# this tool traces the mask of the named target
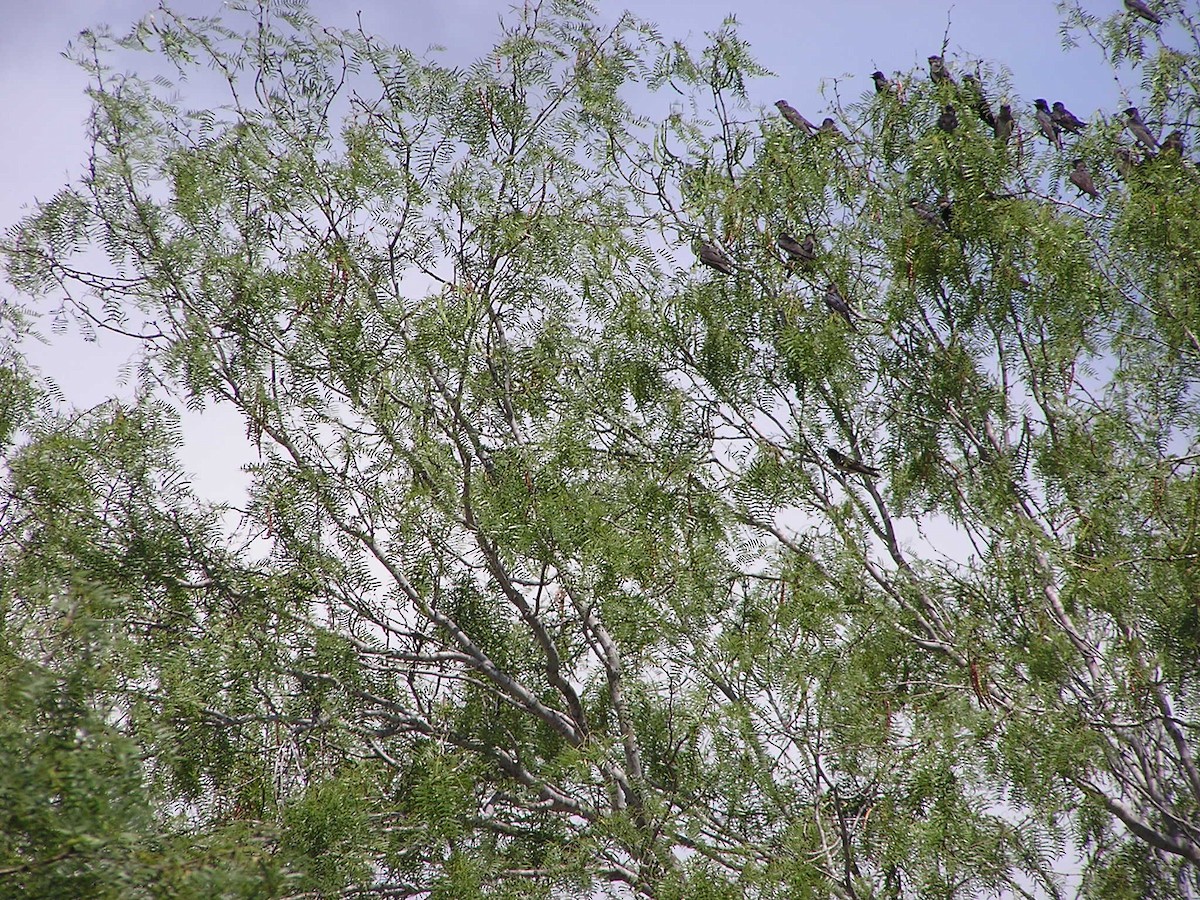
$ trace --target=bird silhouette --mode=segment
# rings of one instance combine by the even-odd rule
[[[1063,130],[1076,134],[1084,130],[1086,124],[1080,120],[1072,113],[1066,109],[1064,104],[1060,101],[1055,101],[1052,106],[1051,115],[1051,120]]]
[[[871,74],[874,82],[876,92],[881,94],[890,92],[891,88],[891,84],[882,71],[877,70]]]
[[[861,474],[873,478],[881,476],[880,470],[849,457],[832,447],[826,447],[826,453],[831,462],[839,471],[849,474]]]
[[[812,134],[816,127],[785,100],[777,100],[775,105],[783,116],[785,120],[806,135]]]
[[[790,259],[807,266],[815,262],[817,257],[815,250],[815,237],[812,233],[808,235],[803,243],[797,241],[789,234],[785,232],[780,232],[777,239],[778,245]]]
[[[723,274],[731,276],[734,272],[734,265],[727,255],[711,244],[702,241],[698,252],[698,256],[701,262]]]
[[[1099,198],[1100,194],[1096,189],[1091,175],[1081,158],[1073,161],[1073,169],[1069,175],[1069,179],[1079,190],[1082,194],[1086,194],[1093,198]]]
[[[1045,100],[1040,98],[1035,100],[1036,118],[1041,131],[1048,141],[1061,151],[1062,145],[1059,126],[1053,121],[1050,108]]]
[[[827,288],[824,297],[824,302],[831,311],[840,315],[847,323],[853,332],[858,330],[853,321],[850,307],[835,284],[831,282]]]
[[[943,108],[942,112],[938,118],[937,125],[939,129],[948,133],[952,133],[958,126],[958,120],[955,108],[952,104],[946,104]]]
[[[943,84],[947,83],[956,87],[956,82],[950,75],[941,56],[935,55],[930,55],[928,59],[930,75],[931,80],[936,84]]]
[[[1155,151],[1159,146],[1159,142],[1145,124],[1136,107],[1131,106],[1124,111],[1127,117],[1126,126],[1138,141],[1148,148]]]
[[[1182,156],[1184,152],[1183,136],[1181,131],[1177,129],[1169,133],[1163,140],[1161,144],[1161,152],[1164,154],[1170,152],[1174,152]]]
[[[964,91],[969,92],[976,112],[982,122],[995,129],[996,125],[996,119],[992,112],[988,101],[981,85],[976,77],[968,73],[963,75],[963,81]]]
[[[1002,143],[1007,144],[1013,131],[1015,123],[1012,114],[1010,105],[1001,105],[999,114],[994,127],[994,134]]]

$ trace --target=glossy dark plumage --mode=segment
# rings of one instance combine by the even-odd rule
[[[1036,118],[1041,131],[1048,141],[1061,151],[1062,145],[1059,126],[1053,122],[1049,106],[1045,100],[1040,98],[1035,100]]]
[[[1137,16],[1151,22],[1156,25],[1161,25],[1162,21],[1160,17],[1149,8],[1143,0],[1124,0],[1124,4],[1127,10]]]
[[[1127,117],[1126,126],[1138,141],[1148,148],[1152,150],[1159,148],[1159,142],[1145,124],[1141,117],[1137,108],[1131,106],[1124,111]]]
[[[809,265],[815,262],[817,257],[815,249],[815,236],[811,234],[807,235],[803,243],[797,241],[789,234],[785,232],[780,232],[777,239],[778,245],[790,259],[805,265]]]
[[[849,474],[861,474],[873,478],[881,476],[880,470],[860,462],[845,455],[831,447],[826,447],[826,453],[831,462],[839,471]]]
[[[952,104],[945,104],[937,122],[937,127],[941,130],[951,134],[958,126],[958,120],[955,108]]]
[[[775,104],[784,118],[792,125],[806,135],[812,134],[816,127],[785,100],[778,100]]]
[[[981,85],[976,77],[968,73],[963,76],[963,84],[964,90],[970,93],[973,108],[982,122],[995,129],[996,125],[996,119],[992,112],[988,101]]]
[[[889,93],[891,89],[891,84],[882,71],[877,70],[871,74],[874,82],[876,93]]]
[[[994,129],[995,136],[1003,143],[1007,144],[1013,131],[1015,123],[1012,114],[1010,105],[1001,105],[999,114],[997,117]]]
[[[702,263],[726,275],[732,275],[734,271],[733,263],[721,250],[710,244],[701,242],[698,253],[698,257]]]
[[[831,311],[836,313],[843,317],[853,331],[857,332],[857,329],[852,319],[852,314],[848,304],[835,284],[831,282],[827,288],[824,297],[824,302]]]
[[[1066,109],[1064,104],[1060,101],[1055,101],[1052,106],[1051,115],[1051,120],[1063,130],[1076,134],[1084,130],[1087,124],[1080,120],[1070,111]]]
[[[1095,187],[1092,177],[1081,158],[1073,161],[1073,169],[1069,176],[1069,180],[1078,188],[1081,193],[1086,194],[1093,198],[1098,198],[1101,196]]]

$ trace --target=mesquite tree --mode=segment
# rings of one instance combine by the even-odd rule
[[[138,402],[58,412],[9,339],[5,350],[4,689],[14,712],[2,778],[33,779],[39,793],[9,814],[0,876],[47,894],[424,897],[614,895],[658,897],[1193,896],[1200,892],[1197,737],[1200,288],[1200,177],[1186,147],[1200,58],[1161,39],[1200,31],[1181,14],[1166,32],[1123,12],[1103,20],[1066,8],[1067,23],[1147,75],[1142,117],[1157,132],[1180,126],[1185,146],[1136,150],[1119,116],[1097,112],[1057,150],[997,66],[949,60],[977,82],[897,73],[810,133],[764,103],[765,73],[729,21],[691,49],[628,16],[603,28],[582,3],[554,0],[515,13],[491,54],[460,71],[360,32],[323,29],[297,4],[250,8],[229,24],[159,12],[122,38],[85,32],[73,52],[91,79],[90,153],[84,173],[10,232],[5,247],[11,283],[85,329],[137,341]],[[244,508],[218,507],[193,494],[180,467],[173,404],[234,407],[245,423],[252,482]],[[989,100],[1017,111],[1012,135],[986,121]],[[126,74],[125,60],[145,51],[156,78]],[[1081,158],[1099,197],[1067,179]],[[10,336],[30,325],[9,309]]]

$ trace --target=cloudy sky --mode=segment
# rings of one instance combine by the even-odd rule
[[[730,0],[632,0],[627,3],[594,0],[604,20],[614,20],[625,7],[658,25],[664,38],[699,43],[732,12],[759,59],[778,76],[753,87],[764,106],[783,96],[813,119],[825,114],[819,89],[822,79],[843,78],[843,95],[853,99],[870,87],[869,73],[878,67],[889,73],[920,65],[946,41],[951,62],[982,57],[1008,66],[1014,72],[1014,86],[1026,103],[1037,97],[1060,98],[1081,117],[1122,108],[1122,91],[1136,86],[1117,82],[1102,65],[1098,51],[1088,44],[1063,52],[1055,0],[790,0],[745,0],[735,6]],[[7,121],[0,135],[0,224],[7,228],[34,198],[47,198],[80,171],[86,153],[83,124],[87,113],[84,75],[60,54],[79,30],[106,22],[119,32],[156,6],[149,0],[0,0],[0,96]],[[318,18],[333,26],[353,26],[358,10],[368,31],[421,52],[434,43],[445,47],[449,62],[466,63],[489,47],[496,33],[498,19],[511,6],[507,0],[313,0],[311,6]],[[76,333],[66,333],[45,348],[30,348],[32,356],[78,406],[89,406],[115,393],[129,394],[129,385],[121,385],[121,369],[132,348],[109,335],[92,344],[82,344]],[[242,482],[234,465],[211,470],[214,448],[230,435],[240,438],[241,427],[231,416],[210,412],[186,422],[190,453],[200,480],[225,497]],[[173,7],[188,14],[217,16],[225,5],[217,0],[176,0]],[[1096,15],[1119,12],[1120,0],[1084,0]],[[0,281],[0,299],[13,299],[13,289]]]

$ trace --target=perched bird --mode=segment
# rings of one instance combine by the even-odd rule
[[[1000,106],[1000,111],[994,126],[995,137],[1005,144],[1009,141],[1014,128],[1014,118],[1013,118],[1010,105],[1005,104]]]
[[[1092,177],[1081,158],[1073,161],[1073,169],[1069,175],[1069,179],[1079,190],[1082,194],[1086,194],[1093,198],[1098,198],[1101,196],[1095,187]]]
[[[1151,10],[1143,0],[1124,0],[1124,5],[1129,12],[1148,21],[1156,25],[1161,25],[1162,21],[1160,17]]]
[[[981,121],[994,129],[996,125],[996,120],[991,110],[990,105],[983,91],[982,85],[974,75],[968,73],[963,75],[964,90],[969,92],[973,101],[974,108]]]
[[[816,127],[785,100],[778,100],[775,104],[785,119],[792,125],[806,135],[812,134]]]
[[[824,302],[830,310],[842,316],[853,331],[858,331],[852,319],[852,314],[849,306],[834,282],[830,282],[824,296]]]
[[[830,117],[825,117],[822,122],[817,131],[824,134],[829,134],[841,137],[841,133],[837,127],[834,119]]]
[[[940,84],[947,83],[956,87],[956,83],[949,73],[941,56],[935,55],[930,55],[928,59],[931,80],[936,84]]]
[[[1130,148],[1123,146],[1118,146],[1115,151],[1116,163],[1117,169],[1122,178],[1127,179],[1135,172],[1137,161],[1133,152]]]
[[[1182,156],[1184,152],[1184,148],[1182,132],[1177,129],[1169,133],[1163,140],[1161,144],[1161,153],[1174,152]]]
[[[815,236],[811,233],[807,235],[803,243],[797,241],[789,234],[785,232],[780,232],[777,241],[778,245],[791,260],[798,262],[805,266],[810,265],[816,261],[817,255],[815,251]]]
[[[1138,141],[1148,148],[1152,150],[1159,148],[1159,142],[1150,131],[1142,119],[1137,108],[1132,106],[1124,110],[1128,119],[1126,126]]]
[[[952,104],[945,104],[937,122],[937,127],[943,131],[951,134],[958,126],[958,120],[955,108]]]
[[[860,462],[845,455],[831,447],[826,447],[826,453],[831,462],[839,471],[849,474],[861,474],[872,478],[881,476],[880,470]]]
[[[1086,124],[1080,120],[1072,113],[1066,109],[1064,104],[1060,101],[1055,101],[1052,106],[1051,115],[1051,120],[1063,130],[1076,134],[1084,130]]]
[[[711,244],[701,241],[698,254],[700,261],[704,264],[726,275],[732,275],[734,271],[734,265],[727,255]]]
[[[874,82],[876,92],[880,94],[890,92],[891,88],[891,84],[882,71],[877,70],[871,74]]]
[[[1051,111],[1045,99],[1035,99],[1036,119],[1042,132],[1049,142],[1061,152],[1062,146],[1059,126],[1052,120]]]
[[[949,202],[945,201],[945,206],[941,206],[941,212],[934,210],[917,198],[910,198],[908,205],[918,216],[928,224],[941,229],[947,229],[949,225]]]

